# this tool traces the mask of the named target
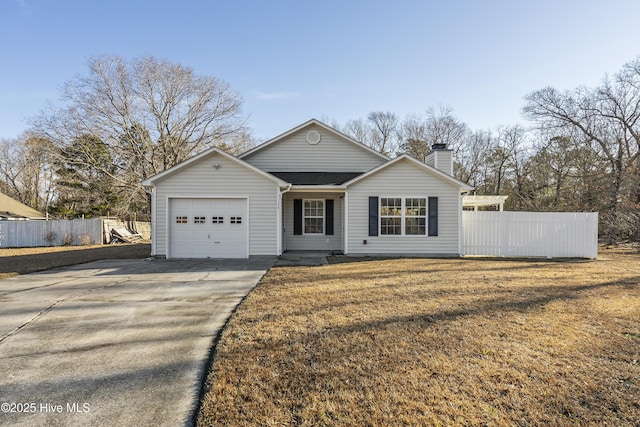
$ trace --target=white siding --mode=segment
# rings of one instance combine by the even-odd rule
[[[333,251],[343,251],[343,200],[340,193],[286,193],[284,204],[284,250],[310,250]],[[293,235],[294,223],[293,199],[334,199],[334,235]]]
[[[450,149],[441,149],[439,150],[434,150],[429,153],[426,158],[425,163],[453,177],[453,151]]]
[[[462,215],[463,233],[463,255],[474,255],[512,257],[516,256],[535,257],[574,257],[597,258],[598,232],[598,213],[513,212],[471,211],[464,211]]]
[[[247,198],[249,206],[249,255],[277,255],[277,205],[278,201],[277,184],[265,177],[237,163],[218,154],[214,154],[160,181],[156,187],[156,223],[154,228],[155,254],[160,256],[167,255],[167,221],[168,199],[175,197],[185,198],[192,197],[208,198],[233,197]],[[217,169],[211,166],[215,163],[219,165]]]
[[[385,163],[384,159],[372,153],[317,126],[312,125],[292,134],[281,140],[276,142],[264,148],[241,159],[263,170],[273,172],[365,172]],[[317,130],[322,137],[318,144],[312,145],[306,142],[306,133],[311,130]]]
[[[434,176],[406,160],[399,162],[348,187],[348,254],[414,254],[437,255],[459,255],[459,188]],[[438,236],[368,236],[368,205],[370,196],[391,197],[438,197]],[[366,240],[367,244],[362,243]]]

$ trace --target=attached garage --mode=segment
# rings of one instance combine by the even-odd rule
[[[281,203],[281,193],[289,185],[280,179],[214,147],[142,182],[151,195],[152,217],[152,255],[161,258],[241,258],[280,255],[282,246]]]
[[[170,221],[169,236],[171,258],[248,258],[248,208],[247,199],[221,198],[174,198],[169,200]]]

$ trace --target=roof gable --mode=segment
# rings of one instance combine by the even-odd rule
[[[242,160],[221,150],[216,147],[212,147],[164,171],[141,182],[141,185],[146,186],[153,186],[160,181],[169,177],[180,171],[184,170],[194,164],[209,157],[214,157],[216,154],[222,156],[231,161],[236,163],[249,170],[273,181],[279,185],[284,186],[288,184],[277,177],[257,168]]]
[[[400,162],[404,161],[409,162],[428,173],[451,185],[459,187],[461,191],[470,191],[474,189],[467,184],[449,175],[418,160],[407,154],[403,154],[388,162],[357,177],[343,184],[347,187],[355,183],[366,179],[370,176],[387,169]]]
[[[369,170],[389,160],[388,157],[345,135],[318,120],[312,119],[240,155],[242,159],[264,170],[296,172],[303,171],[329,171],[333,172],[364,171]]]

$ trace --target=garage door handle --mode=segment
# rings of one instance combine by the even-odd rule
[[[218,241],[214,241],[215,244],[219,244],[222,242]]]

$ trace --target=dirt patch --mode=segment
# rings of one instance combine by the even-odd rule
[[[143,243],[139,244],[129,244],[107,245],[51,247],[31,248],[8,248],[0,249],[0,278],[4,278],[54,268],[78,264],[105,259],[123,259],[144,258],[150,256],[150,244]]]
[[[364,261],[316,267],[273,268],[240,306],[219,339],[198,421],[199,425],[387,425],[636,425],[640,415],[640,254],[604,253],[598,261],[573,262],[405,259]]]

